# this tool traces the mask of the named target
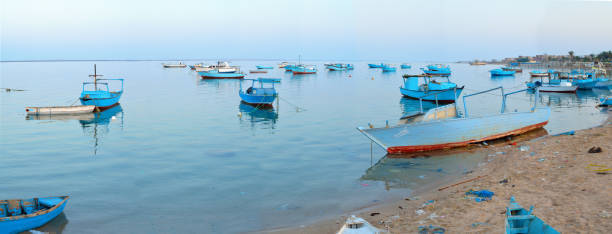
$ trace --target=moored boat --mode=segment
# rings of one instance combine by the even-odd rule
[[[451,74],[451,70],[449,66],[448,65],[440,64],[432,64],[430,65],[429,65],[425,68],[421,68],[425,74],[429,75],[440,76],[450,76]]]
[[[259,69],[273,69],[273,67],[271,66],[267,66],[257,65],[256,68]]]
[[[82,105],[86,106],[93,105],[95,106],[96,111],[102,111],[113,107],[119,104],[119,101],[123,93],[124,79],[99,79],[96,77],[103,76],[97,74],[96,66],[94,63],[94,75],[89,76],[94,78],[94,82],[83,82],[82,91],[79,99]],[[109,87],[109,81],[115,82],[120,80],[121,84],[121,89],[119,90],[111,91]]]
[[[200,64],[189,65],[190,69],[192,70],[196,70],[196,68],[206,67],[205,66],[203,63],[198,63]]]
[[[77,114],[90,113],[94,112],[95,106],[93,105],[89,105],[85,106],[81,105],[82,106],[64,106],[42,107],[27,107],[25,108],[27,115],[66,115]]]
[[[448,77],[441,77],[437,78],[427,75],[409,75],[407,74],[402,76],[404,81],[403,87],[400,87],[400,91],[403,96],[414,99],[418,99],[421,98],[422,100],[443,103],[450,103],[455,102],[460,95],[464,87],[459,87],[454,83],[450,81]],[[420,85],[419,82],[420,79],[424,80]],[[438,93],[435,95],[428,95],[431,93]]]
[[[368,64],[369,68],[383,68],[384,66],[384,64],[382,63],[378,64]]]
[[[230,66],[228,62],[219,61],[216,66],[210,66],[200,71],[196,70],[202,79],[241,79],[246,76],[240,72],[240,68],[237,66]]]
[[[333,71],[338,71],[353,70],[354,68],[352,64],[347,64],[338,63],[334,64],[327,64],[325,65],[328,70]]]
[[[61,214],[70,196],[61,196],[59,197],[50,197],[26,199],[0,200],[0,233],[18,233],[31,230],[42,226]]]
[[[250,70],[249,73],[268,73],[268,71],[266,70]]]
[[[494,69],[490,71],[491,76],[513,76],[515,73],[516,72],[512,70]]]
[[[549,77],[547,82],[543,81],[545,80],[541,76],[539,81],[530,81],[526,82],[526,86],[530,89],[534,89],[538,88],[540,92],[547,92],[570,93],[575,93],[579,87],[574,85],[572,80],[562,79],[564,80],[556,79],[552,79]]]
[[[515,71],[516,73],[520,73],[522,72],[522,68],[514,66],[506,66],[501,68],[503,69],[501,70],[508,71]]]
[[[292,71],[294,75],[299,74],[315,74],[317,70],[316,71],[316,67],[312,66],[311,66],[300,65],[293,68],[292,67]]]
[[[612,106],[612,96],[604,96],[606,97],[602,97],[599,99],[601,107],[602,106]]]
[[[530,74],[531,77],[548,77],[550,74],[548,72],[537,70],[533,70],[535,71],[531,71]]]
[[[187,65],[182,63],[182,62],[177,63],[179,64],[166,64],[164,63],[162,64],[164,68],[183,68],[187,66]]]
[[[411,67],[411,65],[407,64],[403,63],[405,64],[401,64],[400,67],[402,69],[410,69]]]
[[[280,83],[280,79],[272,78],[259,78],[255,79],[244,79],[252,81],[251,87],[245,90],[243,90],[241,81],[239,95],[244,103],[254,105],[272,105],[272,104],[278,96],[278,93],[275,88],[273,84]],[[265,84],[269,84],[271,86],[264,87]],[[259,87],[255,86],[258,82]]]
[[[278,65],[279,68],[283,68],[288,65],[290,64],[287,62],[283,62]]]
[[[382,67],[382,72],[394,72],[396,71],[396,67],[391,66],[393,65],[388,65],[388,64]]]
[[[513,196],[510,199],[510,203],[506,210],[506,215],[505,224],[506,234],[558,234],[560,233],[533,214],[533,206],[531,206],[529,210],[524,209],[516,202]]]
[[[469,116],[465,100],[468,97],[478,95],[499,89],[503,92],[503,86],[492,89],[463,96],[464,110],[462,117],[457,112],[456,103],[434,108],[424,113],[421,105],[421,111],[412,115],[406,124],[401,124],[394,126],[387,126],[375,129],[370,123],[370,128],[358,127],[357,129],[375,143],[382,147],[390,154],[408,153],[413,152],[434,150],[465,146],[469,144],[501,138],[513,135],[517,135],[540,128],[547,124],[550,116],[550,107],[536,107],[538,93],[537,89],[534,101],[534,106],[528,112],[505,112],[507,96],[528,90],[526,89],[503,94],[501,113],[491,115],[476,117]],[[433,92],[427,95],[435,95]]]
[[[468,63],[471,65],[485,65],[488,63],[477,61],[478,60]]]

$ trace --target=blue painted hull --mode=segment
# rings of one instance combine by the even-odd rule
[[[68,197],[57,197],[58,199],[62,199],[62,202],[49,209],[41,211],[26,215],[6,217],[0,217],[0,233],[18,233],[34,229],[44,225],[56,217],[61,214],[64,208],[67,203]]]
[[[277,96],[278,95],[253,95],[247,94],[243,92],[240,92],[239,95],[241,97],[242,101],[249,104],[262,105],[272,105],[275,100]]]
[[[348,69],[346,68],[333,66],[329,66],[328,69],[331,71],[344,71]]]
[[[121,97],[122,92],[116,92],[96,91],[90,92],[83,92],[79,98],[82,105],[93,105],[101,109],[107,109],[117,105]],[[100,95],[90,95],[96,93]]]
[[[409,65],[401,65],[401,67],[400,65],[401,69],[409,69],[412,67]]]
[[[598,78],[596,79],[597,81],[595,85],[595,88],[608,88],[608,89],[612,87],[612,80],[605,78]]]
[[[509,206],[507,207],[506,214],[505,224],[506,234],[558,234],[560,233],[532,213],[533,209],[533,205],[529,211],[523,208],[515,202],[514,197],[511,197],[511,201]]]
[[[201,76],[202,79],[240,79],[244,78],[245,75],[241,73],[227,73],[209,72],[201,71],[197,73]]]
[[[606,97],[600,98],[600,105],[605,106],[612,106],[612,96],[610,97]]]
[[[381,68],[384,66],[381,64],[368,64],[369,68]]]
[[[437,92],[444,91],[442,90],[431,90],[429,91],[411,90],[400,87],[400,91],[402,95],[409,98],[418,99],[427,94]],[[446,92],[438,94],[437,96],[438,102],[445,103],[451,103],[456,101],[454,89],[451,89]],[[436,97],[433,95],[429,96],[427,96],[422,98],[423,100],[428,101],[435,101]],[[459,97],[463,89],[463,87],[461,88],[457,88],[457,91],[456,96]]]
[[[396,68],[394,67],[383,67],[382,70],[384,72],[395,72],[396,70]]]
[[[516,71],[509,71],[498,69],[494,70],[491,70],[490,72],[491,76],[514,76],[515,72]]]
[[[596,87],[597,81],[598,80],[589,79],[585,79],[583,80],[575,80],[571,83],[575,86],[578,86],[578,89],[591,89]]]
[[[256,66],[257,69],[273,69],[273,67],[269,66]]]
[[[522,112],[506,113],[488,116],[471,118],[459,118],[436,120],[399,125],[391,127],[375,128],[358,128],[363,134],[382,147],[390,154],[435,150],[464,146],[473,143],[501,138],[507,136],[516,135],[542,127],[547,124],[550,114],[550,108],[536,108],[534,112]]]
[[[446,76],[450,76],[451,74],[451,72],[449,71],[440,71],[428,70],[424,70],[424,73],[428,75]]]

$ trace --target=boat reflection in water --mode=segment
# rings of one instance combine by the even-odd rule
[[[592,90],[579,90],[575,93],[540,93],[539,99],[541,104],[544,104],[549,106],[566,107],[591,107],[597,104],[599,96],[609,95],[611,91],[603,89],[594,89]]]
[[[389,154],[383,157],[368,169],[360,179],[362,181],[376,181],[384,183],[386,190],[395,189],[409,189],[413,191],[420,189],[431,189],[442,185],[448,183],[462,175],[470,173],[476,168],[478,164],[493,160],[498,157],[504,157],[503,147],[497,147],[502,151],[490,153],[480,149],[479,144],[472,147],[406,154],[394,155]],[[547,135],[548,133],[545,129],[541,128],[515,137],[500,139],[488,142],[489,145],[504,145],[510,142],[521,141],[533,139]]]
[[[265,108],[261,106],[255,106],[247,104],[248,103],[241,102],[239,106],[239,110],[240,112],[239,116],[241,124],[245,124],[249,125],[253,128],[257,126],[265,129],[267,128],[274,129],[276,123],[278,119],[278,112],[272,107]]]
[[[64,213],[63,212],[49,222],[39,228],[33,229],[42,233],[62,233],[69,221],[66,217]],[[24,232],[27,233],[36,233],[31,231],[29,232]]]
[[[111,120],[118,119],[120,120],[120,126],[123,130],[123,111],[121,105],[118,105],[111,108],[101,112],[95,113],[94,114],[93,118],[79,120],[84,133],[90,135],[94,138],[94,155],[97,154],[100,139],[109,132],[109,125],[111,122]]]

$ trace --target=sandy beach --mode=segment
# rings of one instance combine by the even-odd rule
[[[575,135],[550,135],[526,141],[512,141],[488,145],[477,150],[485,151],[488,155],[486,162],[471,173],[466,174],[461,178],[442,186],[424,191],[404,199],[365,209],[355,213],[377,227],[392,233],[416,233],[420,226],[434,225],[444,228],[447,233],[504,233],[505,210],[511,196],[515,197],[518,203],[526,209],[533,205],[535,215],[562,233],[609,233],[612,228],[612,170],[607,173],[598,173],[596,165],[612,168],[612,124],[609,120],[601,126],[585,130],[575,131]],[[303,226],[266,231],[272,233],[336,233],[348,216],[343,216]],[[479,202],[466,198],[465,193],[471,189],[476,190],[485,189],[496,193],[490,201]],[[592,147],[600,147],[602,152],[588,153]]]

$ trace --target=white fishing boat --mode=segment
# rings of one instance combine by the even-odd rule
[[[372,225],[363,219],[353,215],[347,219],[345,223],[342,227],[337,233],[338,234],[376,234],[385,233]]]
[[[66,106],[44,107],[26,107],[25,110],[28,115],[64,115],[75,114],[92,113],[96,107],[93,105],[81,105],[79,106]]]
[[[162,64],[164,68],[183,68],[187,66],[187,65],[182,63],[182,62],[177,63],[179,64]]]

